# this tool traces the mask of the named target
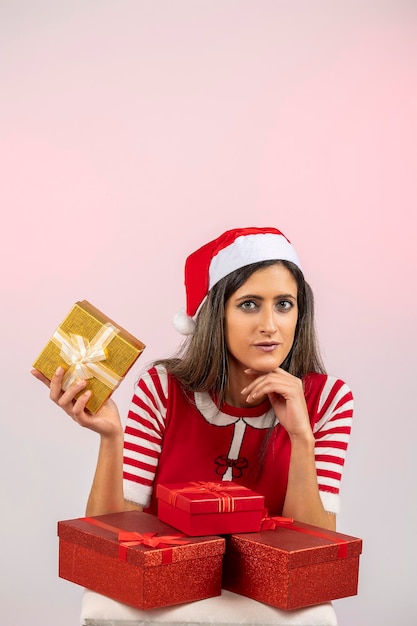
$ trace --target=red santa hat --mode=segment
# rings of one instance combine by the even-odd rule
[[[288,260],[301,267],[296,251],[284,234],[275,228],[240,228],[227,231],[214,240],[208,243],[190,255],[186,260],[185,269],[186,310],[178,311],[174,319],[174,326],[182,334],[186,335],[193,334],[195,325],[194,318],[211,288],[225,276],[242,267],[258,262],[269,260]]]

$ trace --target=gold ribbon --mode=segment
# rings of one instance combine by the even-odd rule
[[[52,342],[60,349],[60,355],[69,366],[63,379],[63,389],[66,390],[75,382],[82,379],[86,380],[93,378],[97,379],[112,390],[116,388],[123,378],[112,371],[112,370],[102,363],[107,357],[105,349],[119,331],[112,324],[106,323],[102,327],[90,341],[85,337],[71,333],[67,334],[59,327],[55,332],[52,338]]]
[[[196,481],[192,481],[187,486],[180,488],[173,488],[169,494],[168,499],[169,504],[176,506],[177,496],[184,493],[196,493],[215,495],[218,499],[218,512],[234,512],[235,506],[235,500],[231,492],[236,491],[242,492],[243,486],[234,483],[228,484],[214,482]]]

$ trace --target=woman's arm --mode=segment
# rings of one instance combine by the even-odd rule
[[[248,402],[257,402],[268,396],[275,413],[280,423],[286,430],[291,442],[291,452],[286,496],[282,513],[286,517],[290,517],[303,522],[334,530],[336,526],[336,517],[324,509],[320,496],[315,463],[315,440],[311,427],[301,380],[278,368],[276,371],[263,375],[259,375],[252,383],[242,390],[242,394],[247,397]],[[247,370],[248,374],[256,375],[255,371]]]
[[[97,464],[95,473],[86,508],[86,515],[91,516],[99,515],[127,510],[143,510],[143,507],[135,503],[126,501],[123,496],[123,433],[109,437],[101,435]]]
[[[336,516],[324,510],[319,491],[315,464],[314,447],[314,438],[310,428],[311,438],[307,432],[306,437],[298,435],[290,436],[291,444],[291,452],[286,496],[283,509],[283,515],[307,523],[332,530],[336,530]]]

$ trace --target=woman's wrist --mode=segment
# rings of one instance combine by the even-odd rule
[[[309,450],[314,451],[315,443],[314,435],[310,429],[305,431],[293,433],[289,432],[288,435],[290,439],[293,448],[295,446],[303,449],[308,452]]]
[[[123,445],[124,436],[123,429],[121,428],[111,432],[101,433],[100,437],[101,441],[101,445],[112,447]]]

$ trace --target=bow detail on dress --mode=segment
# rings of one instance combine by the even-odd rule
[[[237,459],[231,459],[226,456],[228,455],[221,455],[216,458],[215,462],[217,466],[216,473],[221,476],[223,476],[229,468],[232,468],[232,474],[233,478],[239,478],[243,475],[243,470],[248,466],[248,462],[246,458],[240,457]]]

